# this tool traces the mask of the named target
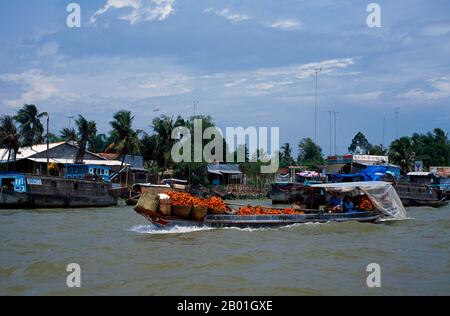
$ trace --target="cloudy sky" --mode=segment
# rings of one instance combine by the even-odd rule
[[[352,0],[220,0],[80,0],[82,24],[80,28],[68,28],[66,7],[72,1],[54,0],[15,0],[0,2],[0,114],[12,114],[25,103],[32,103],[51,114],[53,133],[69,124],[69,117],[79,113],[98,122],[100,131],[107,132],[112,113],[121,109],[130,109],[136,114],[136,127],[149,131],[152,118],[161,114],[190,116],[194,111],[194,101],[198,100],[197,113],[213,115],[219,126],[280,126],[281,141],[296,144],[302,137],[314,137],[314,116],[315,68],[320,67],[318,109],[319,125],[318,140],[325,154],[329,153],[329,110],[338,111],[338,153],[345,153],[352,137],[359,131],[364,132],[372,143],[381,143],[383,138],[383,120],[386,120],[386,145],[395,137],[395,108],[399,107],[399,131],[401,135],[429,131],[438,126],[450,132],[450,2],[446,0],[418,0],[378,1],[382,11],[381,28],[368,28],[366,7],[372,1]]]

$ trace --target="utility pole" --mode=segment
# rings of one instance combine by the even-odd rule
[[[47,138],[46,136],[47,140],[47,175],[50,175],[49,170],[49,164],[50,166],[49,159],[49,123],[50,119],[48,113],[47,116]]]
[[[384,150],[385,144],[385,130],[386,118],[383,118],[383,124],[382,139],[382,150]]]
[[[398,119],[400,107],[396,107],[395,109],[395,113],[396,127],[396,137],[398,140],[399,136],[399,124]]]
[[[329,147],[330,145],[329,153],[331,157],[332,155],[332,117],[333,111],[330,110],[328,111],[329,115],[329,142],[330,140]]]
[[[194,118],[196,115],[196,111],[198,105],[199,107],[200,102],[198,101],[194,101]]]
[[[315,108],[314,113],[315,111],[314,122],[314,140],[317,145],[317,115],[318,111],[317,107],[318,99],[318,75],[322,70],[322,68],[315,68]]]
[[[339,112],[333,111],[334,117],[334,121],[335,137],[335,156],[337,156],[337,114],[339,114]]]

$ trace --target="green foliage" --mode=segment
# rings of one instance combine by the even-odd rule
[[[389,152],[390,159],[392,163],[399,165],[402,171],[406,173],[410,171],[414,163],[415,159],[415,154],[412,141],[410,137],[401,137],[400,139],[394,140],[391,144]]]
[[[91,139],[89,143],[89,150],[95,153],[101,153],[105,151],[108,145],[108,139],[105,134],[95,134]]]
[[[371,146],[369,142],[363,133],[359,132],[358,132],[353,139],[351,144],[348,149],[350,153],[355,154],[364,154],[362,155],[368,154],[369,151]]]
[[[380,145],[372,145],[365,136],[362,132],[358,132],[352,140],[352,142],[348,149],[351,154],[372,155],[376,155],[383,156],[387,154],[387,150],[382,147],[384,146]]]
[[[110,133],[110,143],[106,151],[116,153],[118,157],[122,157],[122,166],[124,163],[126,155],[136,155],[140,154],[140,150],[141,142],[140,144],[139,134],[142,132],[138,130],[134,130],[132,126],[134,118],[132,115],[131,111],[122,110],[114,114],[114,120],[110,122],[112,129]]]
[[[282,168],[286,168],[295,164],[295,162],[292,156],[292,148],[291,148],[289,143],[285,143],[281,148],[280,157],[280,167]]]
[[[22,146],[31,146],[37,144],[44,143],[44,138],[43,136],[44,132],[44,128],[40,120],[42,118],[49,115],[45,112],[40,113],[35,105],[30,105],[26,104],[20,109],[14,119],[19,123],[20,127],[20,131]]]
[[[20,147],[19,136],[13,117],[8,115],[0,116],[0,147],[5,148],[8,155],[7,158],[6,171],[9,171],[9,164],[11,157],[15,165],[16,157],[17,153]],[[0,157],[0,160],[4,160],[5,157]]]
[[[403,137],[392,142],[389,151],[390,160],[401,167],[403,172],[411,171],[415,160],[422,160],[426,168],[433,166],[450,166],[450,142],[446,133],[441,128],[436,128],[432,133],[422,134],[414,133],[412,137]]]
[[[76,156],[75,163],[81,163],[83,162],[86,149],[88,142],[91,143],[96,135],[97,131],[96,124],[94,121],[89,121],[80,114],[75,122],[78,128],[78,134],[77,136],[79,149]]]
[[[310,167],[315,167],[325,162],[322,152],[322,148],[316,144],[314,142],[311,138],[305,138],[301,140],[298,146],[299,154],[297,164]]]
[[[163,168],[162,173],[167,170],[172,161],[171,160],[171,152],[172,148],[176,141],[172,139],[172,133],[176,128],[181,126],[185,126],[185,120],[179,116],[176,118],[163,115],[163,116],[153,119],[153,129],[156,135],[155,140],[156,143],[154,151],[156,160],[162,161]]]
[[[60,132],[60,138],[64,140],[65,141],[69,142],[73,141],[77,141],[77,134],[74,128],[63,128]]]

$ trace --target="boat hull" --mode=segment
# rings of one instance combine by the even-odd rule
[[[41,194],[19,193],[12,191],[5,191],[0,198],[0,209],[26,209],[49,208],[73,208],[96,207],[105,207],[117,205],[117,199],[111,196],[105,196],[101,197],[97,196],[77,196],[61,195]]]
[[[405,183],[399,183],[394,186],[404,206],[426,206],[438,208],[444,206],[448,204],[447,195],[441,190],[437,188],[431,188],[426,185],[421,185]]]
[[[364,212],[348,214],[331,214],[327,213],[319,214],[289,215],[264,215],[250,216],[228,215],[209,215],[202,221],[185,220],[170,216],[163,216],[160,214],[142,209],[136,208],[136,212],[146,218],[152,223],[162,227],[185,226],[194,226],[216,228],[276,228],[298,224],[317,223],[340,222],[375,222],[382,218],[381,213],[369,212]]]
[[[301,188],[303,187],[290,183],[288,184],[272,184],[272,188],[268,194],[269,198],[272,200],[272,204],[290,204],[294,202],[300,201],[302,198],[302,193]]]

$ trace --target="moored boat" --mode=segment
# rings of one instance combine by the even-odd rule
[[[430,172],[409,172],[407,176],[396,183],[395,187],[401,199],[405,206],[420,206],[441,207],[448,204],[448,186],[447,178],[443,177],[440,177],[434,173]]]
[[[113,192],[112,184],[108,181],[110,169],[103,167],[84,165],[66,165],[66,174],[64,177],[54,176],[34,175],[21,173],[0,173],[0,209],[6,209],[55,208],[104,207],[117,205],[117,197]]]
[[[304,188],[316,184],[323,183],[318,172],[305,170],[305,167],[289,167],[290,173],[288,174],[281,174],[277,175],[275,182],[271,184],[271,189],[268,194],[273,204],[288,204],[296,202],[303,202],[304,198]]]

